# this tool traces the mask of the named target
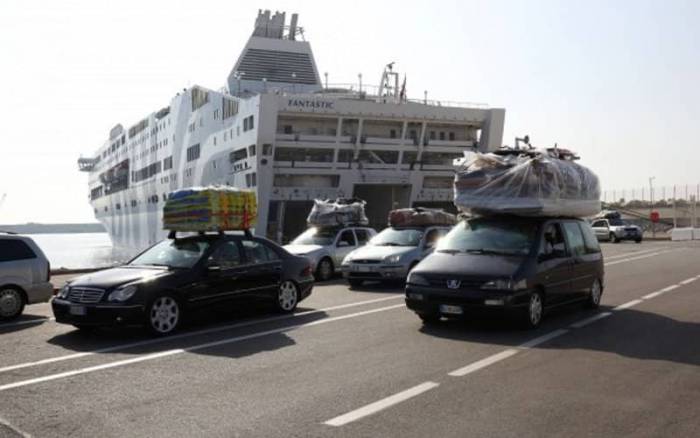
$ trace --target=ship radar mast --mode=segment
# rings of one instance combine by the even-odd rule
[[[395,62],[392,61],[386,65],[383,71],[381,80],[380,82],[378,96],[384,101],[392,101],[398,103],[406,100],[406,81],[404,76],[403,84],[399,87],[399,73],[394,71],[393,69]]]

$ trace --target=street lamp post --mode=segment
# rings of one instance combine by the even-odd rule
[[[653,181],[656,177],[650,177],[649,179],[650,193],[650,217],[652,232],[652,237],[655,238],[655,225],[653,221],[651,221],[651,217],[654,209],[654,201],[653,196],[654,198],[653,189]]]
[[[296,92],[295,88],[296,84],[296,74],[297,73],[293,72],[291,74],[292,79],[293,91],[294,94]]]

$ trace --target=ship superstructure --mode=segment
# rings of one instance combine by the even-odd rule
[[[378,88],[359,84],[332,86],[322,83],[309,43],[304,40],[295,13],[289,25],[285,25],[285,13],[259,12],[252,35],[228,77],[228,88],[218,91],[195,85],[181,91],[164,107],[127,128],[117,125],[110,132],[108,139],[92,158],[80,158],[79,168],[89,173],[89,197],[97,218],[105,226],[115,246],[141,249],[167,236],[162,227],[162,206],[169,192],[184,187],[223,184],[256,191],[260,215],[255,233],[283,242],[300,232],[314,199],[355,196],[367,200],[367,215],[372,226],[384,228],[389,209],[414,205],[452,208],[453,160],[462,157],[465,151],[490,151],[501,146],[505,110],[485,106],[407,99],[405,89],[392,65],[386,65]]]

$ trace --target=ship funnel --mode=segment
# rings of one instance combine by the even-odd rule
[[[295,40],[296,31],[297,29],[298,15],[299,14],[296,13],[292,14],[292,15],[289,27],[289,39],[291,40]]]

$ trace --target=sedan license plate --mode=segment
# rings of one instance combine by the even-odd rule
[[[461,307],[452,305],[440,305],[439,308],[440,312],[446,314],[461,314],[463,313],[463,309]]]
[[[371,267],[369,266],[356,266],[358,265],[352,267],[354,268],[353,270],[357,272],[371,272]]]
[[[77,306],[73,305],[75,306],[70,306],[69,311],[70,315],[82,316],[86,315],[86,307],[84,306]]]

